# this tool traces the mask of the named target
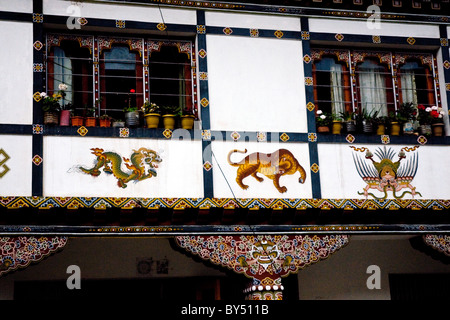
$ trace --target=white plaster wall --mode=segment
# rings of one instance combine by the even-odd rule
[[[0,178],[0,196],[31,196],[31,189],[32,167],[34,165],[32,162],[32,136],[0,135],[0,149],[3,149],[10,158],[4,163],[10,170]],[[0,161],[4,161],[4,156],[0,154]],[[4,167],[0,165],[0,172],[4,172]]]
[[[390,300],[389,274],[405,274],[450,273],[450,266],[433,259],[426,254],[412,248],[408,236],[377,236],[351,236],[349,244],[332,255],[327,259],[309,266],[298,272],[299,294],[301,300]],[[367,268],[371,265],[376,265],[380,268],[381,282],[381,289],[367,289],[366,281],[374,272],[367,273]]]
[[[309,21],[309,26],[310,32],[317,32],[351,34],[371,35],[388,36],[418,37],[429,38],[440,38],[439,27],[436,25],[399,23],[380,22],[378,27],[374,28],[373,20],[361,21],[337,19],[317,18],[311,18]]]
[[[307,130],[301,41],[293,40],[253,38],[245,37],[230,37],[219,35],[207,35],[207,46],[208,78],[211,126],[211,130],[291,132],[303,132]]]
[[[203,197],[202,158],[201,141],[182,141],[133,139],[77,138],[47,137],[44,140],[44,196],[129,197],[186,197],[199,198]],[[93,167],[96,157],[91,152],[90,148],[101,148],[105,151],[113,151],[128,159],[134,150],[138,150],[141,146],[158,152],[163,160],[156,170],[158,175],[139,182],[130,181],[125,189],[118,187],[116,178],[112,175],[108,175],[103,172],[97,177],[80,172],[77,166],[82,166],[89,169]],[[131,171],[122,164],[122,170],[126,172]]]
[[[33,9],[33,0],[21,0],[9,1],[5,0],[0,2],[0,11],[21,12],[28,13],[32,13]]]
[[[280,30],[299,31],[301,30],[300,23],[300,19],[297,17],[290,17],[273,15],[253,14],[225,13],[221,12],[208,11],[205,15],[206,25],[209,26],[230,27],[264,29]]]
[[[323,198],[342,199],[365,199],[364,195],[358,195],[358,192],[362,192],[366,184],[359,175],[354,164],[352,154],[358,155],[364,159],[365,152],[355,152],[349,145],[343,144],[319,144],[318,148],[320,172],[320,178]],[[418,153],[419,157],[418,160],[419,164],[416,176],[411,183],[422,196],[416,195],[415,199],[448,199],[450,196],[450,182],[442,177],[450,177],[450,164],[443,160],[450,156],[450,147],[442,146],[421,146],[415,152],[406,152],[406,159],[402,159],[402,163],[406,162],[413,153]],[[384,147],[381,145],[367,145],[355,144],[354,147],[360,148],[364,147],[369,148],[373,154],[378,147]],[[401,148],[406,147],[402,145],[387,145],[387,148],[391,147],[395,151],[394,162],[398,160],[397,155]],[[384,197],[384,193],[371,189],[368,191],[380,197]],[[409,189],[403,189],[396,193],[400,196],[405,190],[412,191]],[[406,194],[403,199],[412,199],[411,194]],[[394,198],[392,192],[388,192],[388,198]],[[373,160],[379,161],[379,158],[374,154]],[[371,166],[371,160],[365,160],[368,165]],[[370,195],[368,199],[374,199]]]
[[[293,143],[285,144],[273,142],[248,142],[212,141],[212,150],[214,154],[213,161],[214,197],[221,198],[312,198],[311,186],[309,156],[307,143]],[[239,162],[251,153],[258,152],[266,154],[272,153],[283,148],[289,150],[304,169],[307,175],[305,183],[299,183],[300,173],[298,172],[292,175],[285,175],[280,178],[280,186],[286,186],[288,190],[284,193],[280,193],[274,186],[273,181],[262,174],[258,172],[258,176],[263,178],[264,182],[258,182],[254,177],[248,176],[242,182],[250,187],[245,191],[237,184],[236,179],[238,168],[230,165],[227,160],[228,153],[234,149],[243,150],[247,149],[247,154],[235,153],[231,155],[231,162]]]
[[[159,8],[155,5],[112,4],[103,2],[97,3],[68,1],[60,0],[43,0],[43,10],[44,14],[59,15],[63,16],[78,13],[74,7],[69,8],[69,6],[77,6],[81,17],[90,18],[98,18],[118,20],[126,20],[161,23],[162,22],[169,24],[171,23],[196,25],[196,12],[192,10],[175,9],[163,7]]]
[[[0,21],[0,29],[2,30],[0,38],[3,45],[0,51],[0,71],[2,75],[0,79],[0,86],[1,90],[0,99],[0,123],[21,124],[32,124],[33,85],[32,87],[33,72],[33,27],[32,23]],[[20,52],[20,59],[17,59],[17,52]]]

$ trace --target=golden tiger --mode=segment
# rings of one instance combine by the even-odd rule
[[[243,183],[243,179],[251,175],[253,177],[261,183],[264,179],[256,174],[260,173],[273,180],[275,188],[281,193],[287,192],[287,188],[284,186],[280,186],[279,181],[280,177],[284,175],[292,175],[298,171],[300,174],[299,183],[304,183],[306,178],[306,173],[304,169],[290,151],[284,149],[280,149],[275,152],[267,154],[260,153],[258,152],[247,155],[244,159],[239,162],[232,162],[230,158],[232,154],[237,152],[242,153],[247,153],[247,149],[242,151],[235,149],[228,152],[228,163],[232,166],[238,167],[236,181],[241,188],[245,190],[249,187]]]

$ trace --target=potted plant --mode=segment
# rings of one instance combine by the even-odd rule
[[[321,110],[317,110],[316,115],[317,132],[322,133],[326,133],[330,132],[330,125],[332,122],[332,115],[329,113],[324,112]]]
[[[190,110],[183,110],[181,113],[181,127],[184,129],[188,130],[193,128],[194,127],[195,115],[194,116],[193,111],[192,109]]]
[[[99,123],[100,127],[109,127],[111,126],[112,118],[108,115],[105,113],[99,117]]]
[[[416,108],[412,102],[408,102],[406,103],[402,103],[400,107],[397,111],[398,120],[399,119],[403,126],[403,133],[406,134],[412,134],[414,133],[414,129],[413,122],[417,116],[417,112]]]
[[[391,111],[388,116],[390,125],[390,134],[396,136],[400,135],[401,129],[400,121],[398,117],[396,112]]]
[[[361,123],[363,132],[367,134],[372,134],[374,130],[374,124],[376,117],[377,119],[378,111],[373,110],[369,112],[365,109],[363,109],[363,111],[361,119]]]
[[[128,106],[123,109],[125,113],[125,122],[128,128],[129,127],[136,127],[139,125],[140,119],[140,115],[137,107],[135,106],[131,106],[131,99],[130,94],[134,94],[135,90],[134,89],[130,89],[130,91],[128,95]]]
[[[80,115],[76,114],[76,108],[73,108],[70,113],[70,118],[72,127],[73,126],[83,126],[84,124],[84,117]]]
[[[95,107],[87,107],[87,105],[85,105],[85,126],[90,127],[95,127],[97,123],[97,119],[95,113],[96,110]]]
[[[374,124],[376,125],[376,129],[375,130],[377,135],[384,135],[386,131],[386,127],[389,122],[389,117],[387,116],[379,116],[374,119]]]
[[[125,127],[125,121],[121,119],[112,119],[112,127],[121,127],[121,128]]]
[[[41,93],[41,97],[43,98],[42,107],[44,114],[44,124],[49,125],[57,125],[59,121],[59,112],[61,108],[59,101],[60,101],[65,93],[63,90],[59,90],[59,91],[51,96],[49,96],[44,92]]]
[[[352,133],[356,131],[356,125],[355,114],[354,112],[344,111],[346,112],[341,112],[341,118],[343,119],[347,133]]]
[[[335,114],[332,114],[332,133],[335,134],[341,134],[342,128],[342,119],[339,115]]]
[[[431,123],[432,125],[433,119],[430,112],[432,111],[431,107],[425,107],[425,106],[421,104],[417,106],[418,114],[417,118],[419,122],[419,133],[423,135],[428,136],[432,134]]]
[[[432,118],[432,127],[433,135],[436,136],[443,136],[444,134],[444,124],[443,120],[444,112],[441,107],[433,106],[432,105],[430,113]]]
[[[145,120],[146,122],[147,128],[158,128],[160,119],[161,112],[160,108],[156,103],[152,103],[147,100],[149,99],[146,99],[141,109],[144,115]]]
[[[62,126],[69,126],[70,122],[70,117],[72,105],[70,101],[66,106],[65,99],[66,94],[65,92],[68,88],[66,84],[62,83],[60,83],[58,87],[59,88],[59,92],[62,96],[61,101],[61,108],[60,112],[59,125]]]
[[[161,107],[163,111],[163,120],[164,128],[169,129],[174,129],[175,127],[176,121],[176,117],[179,112],[181,108],[178,106],[164,106],[162,107]]]

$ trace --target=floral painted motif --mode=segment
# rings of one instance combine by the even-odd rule
[[[27,267],[30,263],[39,261],[53,253],[61,249],[67,244],[67,237],[50,236],[34,237],[22,237],[0,237],[0,276],[17,269]]]

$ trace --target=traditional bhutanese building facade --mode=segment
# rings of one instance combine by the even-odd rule
[[[448,114],[450,100],[449,1],[244,1],[239,3],[216,1],[95,1],[23,0],[0,2],[0,63],[2,72],[0,102],[0,299],[14,299],[106,296],[126,287],[154,299],[188,298],[203,299],[386,299],[423,298],[424,291],[441,297],[446,291],[439,285],[449,281],[450,227],[448,212],[450,207],[449,123]],[[187,113],[195,123],[187,128],[182,120]],[[170,114],[176,114],[175,124],[166,124]],[[150,122],[152,112],[158,114],[156,125]]]

